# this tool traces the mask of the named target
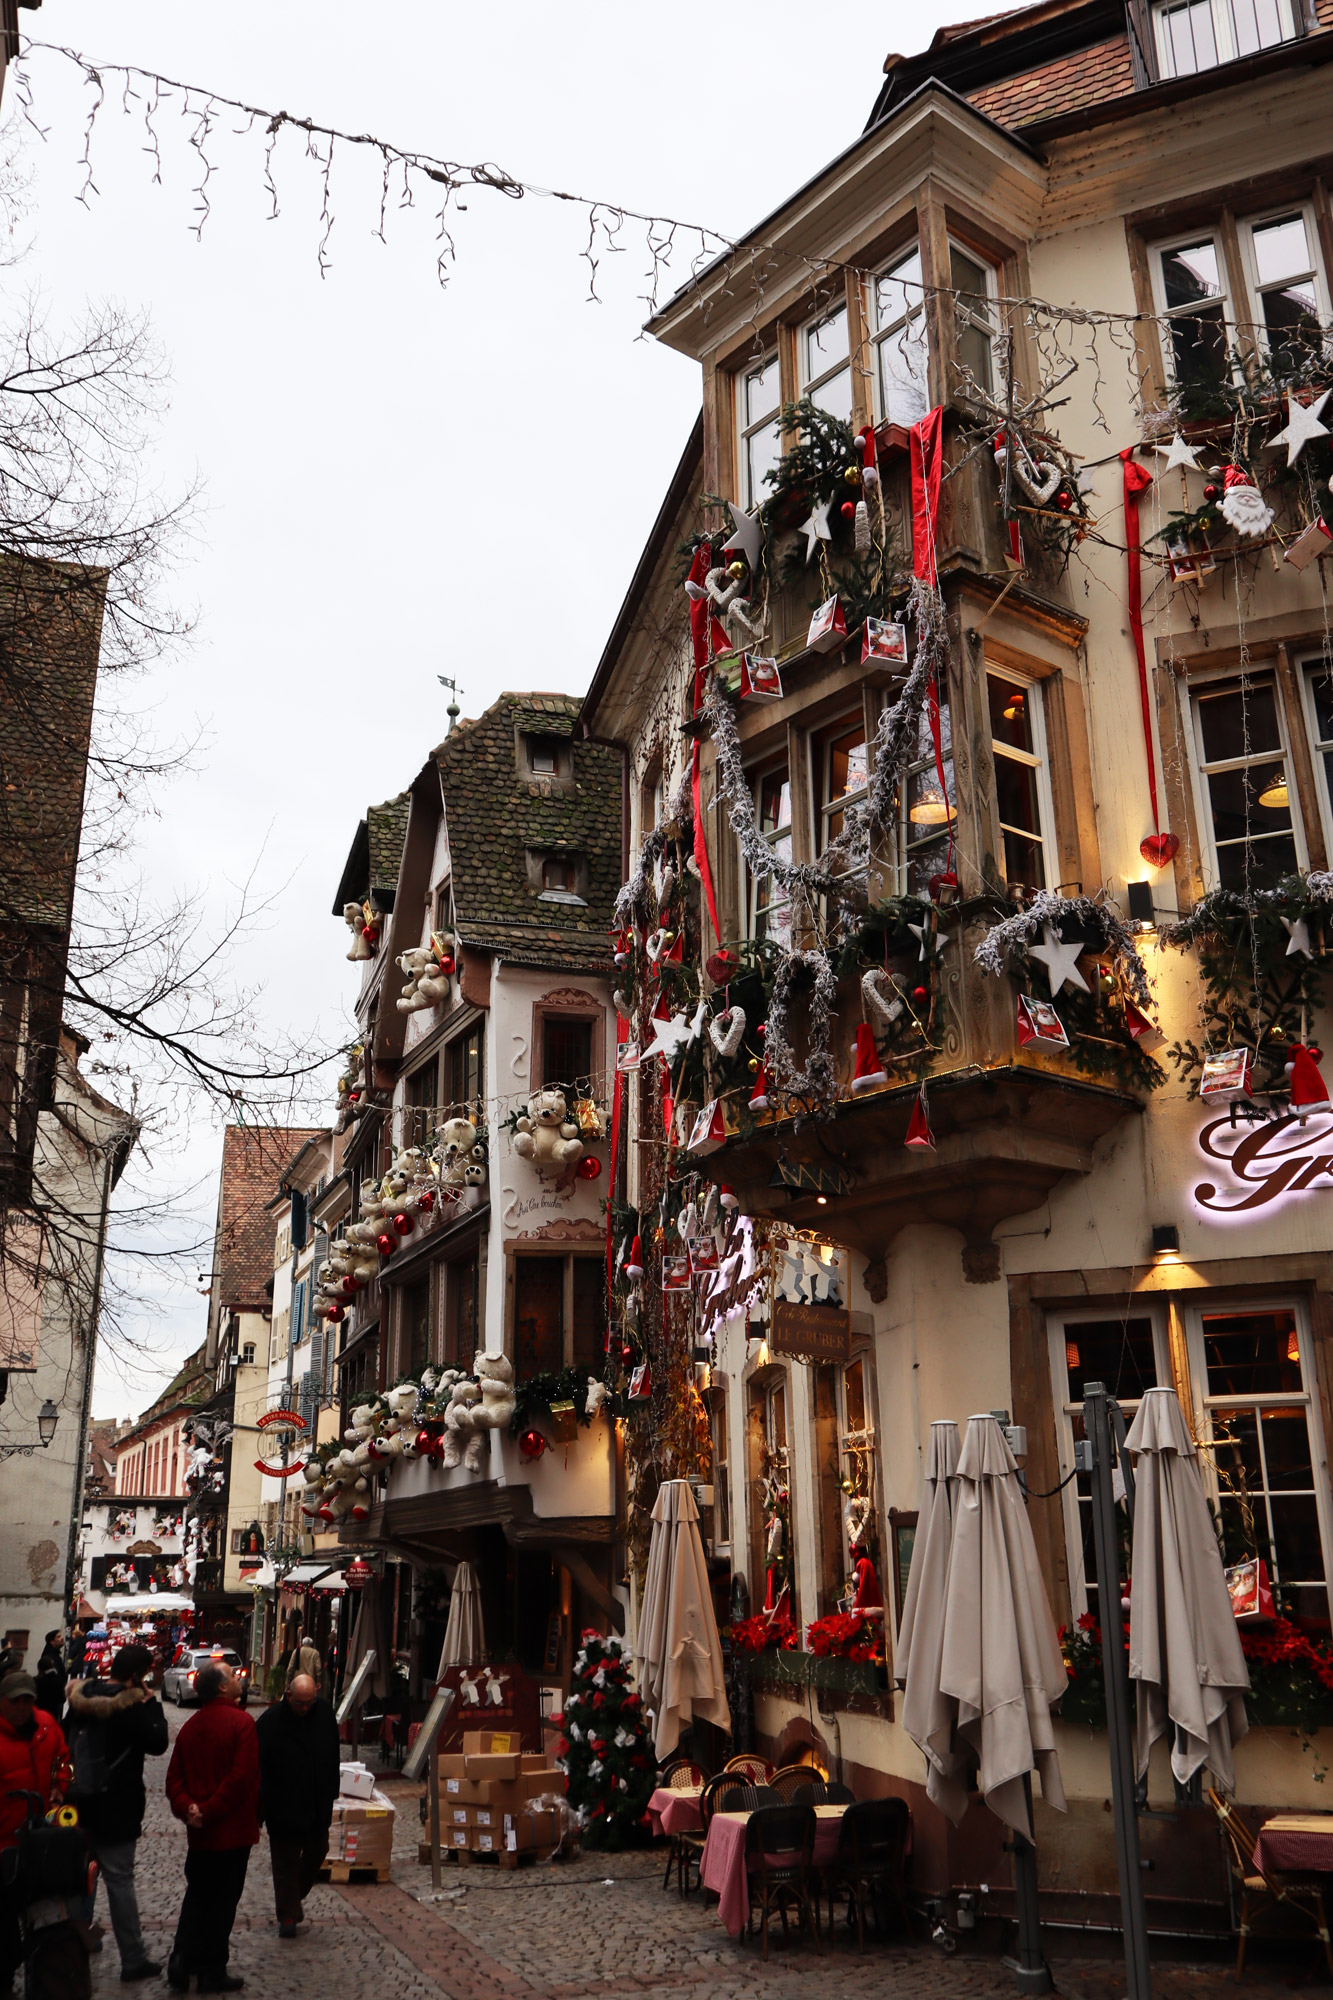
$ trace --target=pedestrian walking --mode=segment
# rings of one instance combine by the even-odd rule
[[[162,1756],[168,1745],[167,1721],[161,1706],[144,1684],[153,1660],[148,1648],[134,1643],[118,1650],[111,1663],[108,1678],[70,1682],[69,1725],[73,1779],[71,1791],[105,1883],[111,1921],[119,1953],[123,1983],[159,1977],[162,1966],[150,1959],[142,1935],[135,1882],[136,1846],[142,1830],[146,1799],[143,1771],[145,1756]],[[96,1890],[87,1914],[92,1920]]]
[[[335,1714],[309,1674],[294,1675],[284,1698],[260,1715],[257,1725],[261,1787],[261,1816],[268,1833],[279,1936],[293,1939],[304,1916],[304,1904],[327,1852],[333,1807],[339,1791],[340,1743]]]
[[[80,1674],[82,1668],[87,1645],[87,1635],[81,1627],[76,1627],[70,1636],[67,1652],[69,1674],[73,1677]]]
[[[37,1705],[59,1722],[64,1711],[67,1674],[62,1647],[63,1634],[59,1628],[47,1633],[43,1650],[39,1658],[36,1675]]]
[[[9,1995],[16,1972],[27,1961],[27,2000],[86,2000],[91,1991],[87,1949],[74,1901],[55,1897],[43,1898],[40,1928],[17,1875],[21,1829],[30,1819],[30,1794],[35,1795],[43,1814],[62,1799],[69,1772],[65,1737],[54,1717],[37,1707],[35,1679],[20,1670],[11,1670],[0,1679],[0,1995]]]
[[[288,1689],[297,1676],[304,1675],[312,1679],[318,1693],[322,1677],[322,1664],[318,1650],[311,1639],[299,1631],[289,1659],[287,1674]]]
[[[240,1989],[245,1980],[227,1971],[230,1935],[246,1875],[250,1851],[258,1840],[259,1767],[255,1722],[239,1704],[241,1685],[227,1669],[210,1666],[199,1669],[193,1688],[199,1707],[180,1729],[168,1769],[165,1788],[173,1813],[187,1825],[186,1890],[167,1967],[168,1984],[176,1991],[187,1991],[191,1973],[197,1973],[199,1992],[226,1992]]]

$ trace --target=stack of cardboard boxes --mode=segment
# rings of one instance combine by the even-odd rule
[[[392,1862],[395,1810],[390,1800],[375,1788],[373,1775],[363,1764],[343,1763],[340,1774],[340,1797],[335,1801],[326,1862],[331,1867],[375,1869],[386,1879]]]
[[[440,1848],[480,1854],[517,1853],[554,1846],[560,1839],[564,1821],[564,1776],[542,1754],[521,1752],[518,1733],[465,1731],[462,1754],[439,1756]]]

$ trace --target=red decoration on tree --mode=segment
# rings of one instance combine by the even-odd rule
[[[920,1087],[913,1107],[904,1141],[904,1147],[927,1150],[935,1150],[935,1142],[929,1121],[929,1112],[925,1084]]]
[[[1170,832],[1163,833],[1159,832],[1145,838],[1140,844],[1140,855],[1153,866],[1160,868],[1166,865],[1173,859],[1179,848],[1179,836]]]
[[[325,1317],[334,1324],[341,1323],[345,1318],[345,1309],[339,1304],[335,1303],[326,1310]]]
[[[425,1213],[431,1212],[435,1202],[435,1192],[429,1189],[420,1194],[418,1198],[418,1207]]]

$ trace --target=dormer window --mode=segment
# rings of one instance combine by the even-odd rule
[[[586,906],[587,874],[586,857],[581,853],[561,850],[529,853],[528,860],[529,881],[540,901]]]
[[[558,768],[558,753],[556,741],[552,738],[530,737],[528,741],[529,764],[534,776],[555,778]]]
[[[542,865],[542,891],[559,891],[571,894],[575,892],[576,878],[576,864],[572,858],[564,856],[546,856]]]
[[[1163,79],[1190,75],[1295,39],[1298,32],[1292,0],[1168,0],[1152,9],[1159,70]]]

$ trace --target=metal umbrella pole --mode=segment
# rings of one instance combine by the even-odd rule
[[[1124,1423],[1119,1408],[1110,1401],[1105,1383],[1085,1383],[1084,1416],[1085,1440],[1079,1449],[1079,1469],[1090,1475],[1095,1555],[1101,1605],[1101,1631],[1113,1808],[1122,1913],[1127,2000],[1150,2000],[1151,1992],[1146,1920],[1137,1819],[1128,1676],[1122,1641],[1121,1586],[1112,1473],[1119,1458],[1131,1528],[1134,1502],[1133,1474],[1128,1455],[1123,1451]]]
[[[1052,1977],[1041,1948],[1036,1857],[1035,1845],[1016,1831],[1012,1840],[1006,1844],[1012,1855],[1012,1871],[1016,1902],[1017,1950],[1013,1957],[1005,1957],[1002,1962],[1014,1975],[1017,1988],[1026,1993],[1046,1993],[1052,1990]],[[1024,1776],[1023,1785],[1030,1824],[1032,1815],[1032,1792],[1030,1776]]]

